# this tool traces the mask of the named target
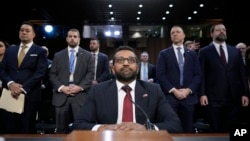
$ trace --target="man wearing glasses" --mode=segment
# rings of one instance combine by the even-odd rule
[[[159,85],[136,79],[139,69],[139,61],[135,54],[133,48],[126,46],[120,46],[115,52],[113,58],[113,66],[112,71],[116,78],[93,86],[90,91],[84,105],[81,109],[78,116],[73,125],[73,129],[78,130],[93,130],[95,131],[110,130],[166,130],[171,133],[182,132],[182,129],[180,120],[169,104],[161,90]]]

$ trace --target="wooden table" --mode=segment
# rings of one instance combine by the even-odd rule
[[[191,134],[168,134],[167,132],[163,131],[157,131],[149,132],[145,131],[140,132],[138,131],[128,132],[120,131],[122,132],[112,131],[97,132],[95,131],[79,131],[69,134],[4,134],[0,135],[0,137],[3,137],[4,141],[229,141],[229,134],[205,134],[201,133]]]

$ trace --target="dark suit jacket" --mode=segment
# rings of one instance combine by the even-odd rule
[[[81,130],[91,130],[94,125],[99,124],[116,124],[117,120],[118,110],[118,102],[117,91],[116,80],[110,80],[105,82],[104,82],[94,86],[91,90],[85,103],[79,113],[79,117],[75,121],[73,125],[76,130],[80,129]],[[152,123],[156,125],[160,129],[165,129],[171,132],[182,132],[182,129],[180,120],[167,101],[161,90],[159,85],[157,84],[146,82],[139,80],[137,80],[135,88],[135,101],[147,114]],[[146,119],[143,113],[136,107],[136,121],[141,124],[145,124]],[[148,93],[148,96],[142,96]]]
[[[189,88],[192,90],[193,94],[189,95],[188,96],[184,101],[190,104],[193,104],[198,102],[198,98],[196,93],[200,84],[201,73],[198,58],[196,53],[191,51],[186,48],[184,48],[184,56],[185,60],[184,63],[183,82],[183,86],[180,86],[180,72],[177,59],[174,50],[174,49],[171,45],[171,47],[165,49],[161,51],[160,51],[156,67],[156,76],[159,83],[160,84],[163,91],[169,100],[177,101],[175,100],[177,100],[174,96],[174,95],[169,93],[170,90],[174,87],[178,89],[179,87]]]
[[[148,63],[148,79],[152,78],[154,81],[155,82],[156,82],[156,78],[155,67],[153,64]],[[140,70],[137,76],[139,76],[136,78],[140,79],[141,69]],[[140,62],[139,68],[141,68],[141,64]]]
[[[44,77],[42,81],[42,94],[43,100],[52,99],[52,89],[53,89],[49,79],[49,72],[52,65],[52,60],[48,59],[47,58],[48,65],[45,76]]]
[[[58,92],[58,88],[63,85],[69,86],[69,78],[70,74],[69,67],[69,62],[68,49],[66,48],[56,53],[53,60],[49,75],[50,75],[50,80],[54,89],[53,99],[52,101],[53,105],[58,106],[60,106],[64,104],[68,96],[62,93]],[[84,90],[84,91],[76,95],[77,100],[78,104],[82,105],[84,100],[85,100],[86,93],[89,89],[91,87],[92,81],[94,77],[94,64],[92,60],[92,56],[91,53],[79,47],[79,49],[77,55],[77,60],[75,68],[74,76],[74,84],[81,86]]]
[[[107,55],[103,53],[99,52],[98,55],[97,69],[96,74],[96,79],[98,83],[99,81],[99,83],[110,79],[109,68],[109,60]]]
[[[20,67],[18,67],[18,62],[17,58],[19,47],[19,45],[12,46],[8,48],[7,49],[5,53],[3,61],[2,61],[0,70],[2,71],[1,76],[1,78],[4,82],[6,87],[8,82],[13,81],[14,81],[23,85],[23,89],[27,92],[25,99],[27,101],[32,102],[36,102],[41,100],[41,82],[46,72],[48,65],[47,61],[46,52],[44,49],[37,45],[33,43],[33,44],[29,50],[26,54],[24,59]]]
[[[246,73],[242,59],[242,57],[239,50],[232,46],[228,45],[227,44],[228,56],[228,63],[225,67],[222,62],[219,55],[216,50],[215,45],[211,44],[201,49],[200,50],[199,55],[199,59],[201,64],[202,72],[202,76],[201,95],[206,95],[208,98],[210,104],[219,102],[225,102],[226,98],[230,98],[234,103],[241,104],[241,99],[242,95],[247,96],[249,92],[248,90],[247,77]],[[227,95],[231,93],[231,97]]]

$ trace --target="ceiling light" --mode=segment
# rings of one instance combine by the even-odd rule
[[[188,17],[188,20],[191,20],[192,18],[193,17]]]
[[[111,36],[111,31],[105,31],[105,36],[109,36],[107,37]]]
[[[135,18],[138,20],[140,20],[140,17]]]
[[[162,17],[162,20],[166,20],[166,17]]]
[[[197,14],[197,11],[193,11],[193,14]]]
[[[121,35],[120,34],[120,31],[114,31],[114,35],[117,36]]]
[[[109,4],[108,7],[111,8],[112,8],[112,4]]]
[[[141,4],[139,4],[139,8],[142,8],[144,6]]]
[[[170,14],[170,11],[166,11],[166,14]]]
[[[169,7],[172,8],[173,6],[173,4],[169,4]]]
[[[204,4],[200,4],[200,7],[204,7]]]
[[[140,15],[141,13],[141,11],[139,11],[136,13]]]
[[[53,30],[53,26],[51,25],[46,25],[44,28],[44,30],[48,33],[52,32]]]
[[[113,15],[114,12],[112,11],[110,11],[110,15]]]

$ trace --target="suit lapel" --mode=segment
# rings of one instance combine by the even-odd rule
[[[77,56],[77,59],[75,67],[75,74],[76,74],[78,70],[80,65],[82,62],[81,60],[86,60],[84,58],[84,54],[83,56],[84,52],[83,51],[79,46],[79,48],[76,58]]]
[[[174,60],[176,68],[179,70],[179,66],[177,58],[175,54],[175,53],[174,49],[171,45],[170,51],[169,55],[170,54],[169,58],[172,58],[167,60],[172,61],[173,57],[175,61]]]
[[[116,116],[110,116],[112,122],[115,123],[117,122],[118,110],[118,93],[116,83],[116,81],[112,81],[112,83],[108,86],[110,86],[106,91],[107,95],[106,95],[110,101],[106,104],[109,104],[105,107],[109,107],[109,110],[113,113],[111,114]]]
[[[140,81],[138,81],[136,82],[135,91],[135,103],[137,104],[146,112],[148,100],[149,96],[145,88],[142,86]],[[139,120],[140,120],[139,116],[137,115],[141,115],[143,114],[135,105],[135,111],[137,112],[135,112],[137,116],[136,119]],[[143,115],[142,117],[144,117]]]
[[[228,58],[227,67],[230,68],[231,67],[231,63],[232,61],[230,60],[234,58],[231,56],[235,56],[233,55],[234,53],[232,52],[235,52],[231,49],[232,48],[227,46]]]
[[[34,43],[30,48],[25,55],[20,67],[22,67],[24,63],[28,62],[29,60],[29,56],[33,53],[35,48],[34,45]],[[36,55],[38,55],[37,53]],[[18,47],[18,49],[19,49],[19,48]],[[18,51],[18,50],[17,49],[17,51]]]
[[[68,70],[69,73],[69,58],[68,49],[66,49],[68,48],[64,49],[63,53],[62,51],[62,56],[65,56],[65,59],[61,59],[62,65],[64,65],[65,70]]]
[[[218,59],[220,63],[223,67],[226,67],[223,63],[221,59],[220,55],[216,49],[217,48],[213,45],[211,45],[211,49],[210,47],[211,51],[211,53],[214,54],[216,54],[216,56]],[[212,54],[211,56],[213,56]]]

